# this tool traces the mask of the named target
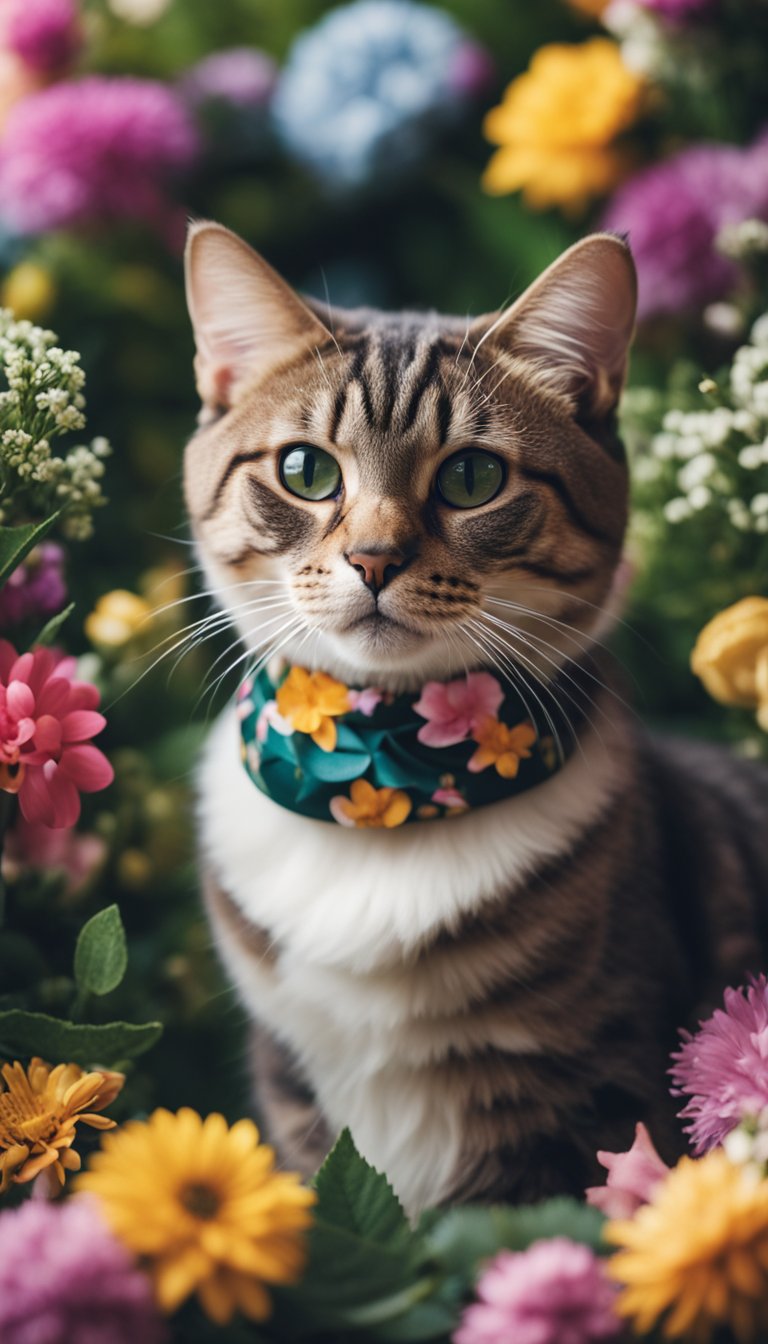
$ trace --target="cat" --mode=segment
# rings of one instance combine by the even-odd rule
[[[185,264],[202,415],[185,454],[185,491],[195,542],[210,589],[240,634],[243,661],[277,655],[348,684],[398,695],[479,670],[518,681],[534,709],[559,702],[575,738],[566,763],[534,787],[469,811],[390,828],[356,829],[302,816],[263,795],[242,766],[237,713],[227,709],[210,735],[199,774],[199,832],[206,904],[218,951],[254,1023],[253,1059],[259,1113],[285,1164],[309,1174],[347,1124],[364,1157],[387,1174],[410,1213],[447,1202],[532,1200],[599,1182],[595,1151],[628,1149],[636,1121],[643,1120],[670,1160],[683,1144],[666,1073],[677,1028],[713,1006],[723,988],[760,969],[767,935],[766,777],[712,747],[652,738],[606,679],[599,653],[616,605],[628,504],[628,474],[615,418],[635,322],[636,278],[629,246],[615,235],[591,234],[564,253],[509,309],[468,322],[431,313],[343,311],[301,298],[239,238],[215,223],[191,226]],[[456,489],[467,491],[471,463],[495,492],[456,507]]]

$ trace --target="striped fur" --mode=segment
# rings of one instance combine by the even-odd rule
[[[669,1158],[679,1145],[664,1065],[677,1028],[711,1006],[723,987],[759,967],[767,936],[768,863],[758,841],[768,818],[766,778],[709,748],[649,741],[606,680],[597,645],[612,611],[626,515],[627,480],[614,415],[631,328],[633,288],[627,251],[617,240],[590,239],[559,262],[508,313],[468,323],[429,314],[339,313],[301,303],[266,266],[215,225],[194,232],[188,269],[204,416],[186,454],[186,491],[199,551],[213,589],[250,655],[277,652],[348,679],[398,690],[486,665],[511,678],[545,715],[555,697],[581,726],[579,748],[560,773],[534,791],[457,818],[389,832],[343,830],[284,811],[255,790],[239,765],[236,722],[227,713],[211,735],[200,777],[200,833],[209,917],[220,953],[258,1029],[254,1050],[259,1108],[286,1161],[311,1171],[333,1131],[348,1123],[363,1153],[389,1175],[411,1211],[447,1200],[525,1198],[581,1188],[595,1178],[595,1149],[628,1147],[634,1122],[643,1118]],[[451,510],[434,493],[438,464],[466,446],[491,450],[505,465],[504,488],[483,508]],[[311,504],[286,492],[277,467],[281,448],[304,442],[322,447],[339,461],[344,483],[338,498]],[[372,595],[346,555],[375,549],[399,551],[404,561],[393,581]]]

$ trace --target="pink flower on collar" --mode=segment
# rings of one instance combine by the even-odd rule
[[[465,741],[479,724],[488,718],[495,718],[505,695],[498,680],[488,672],[476,672],[450,682],[430,681],[423,686],[421,697],[413,706],[414,710],[428,721],[418,730],[417,739],[427,746],[442,748]]]
[[[624,1153],[597,1152],[598,1161],[608,1170],[607,1184],[602,1187],[592,1187],[586,1190],[587,1202],[601,1210],[610,1219],[624,1219],[633,1217],[638,1208],[650,1200],[655,1188],[668,1174],[670,1170],[658,1154],[646,1126],[638,1122],[632,1147]]]

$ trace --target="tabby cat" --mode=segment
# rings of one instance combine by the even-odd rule
[[[433,313],[341,311],[299,298],[246,244],[216,223],[193,224],[187,250],[188,301],[196,339],[196,374],[203,410],[186,454],[185,489],[198,551],[211,590],[241,637],[243,666],[277,657],[351,687],[376,687],[385,702],[483,670],[520,695],[554,761],[548,778],[475,809],[425,808],[416,824],[338,825],[277,803],[248,777],[235,707],[225,712],[211,734],[199,776],[200,841],[208,911],[219,952],[255,1024],[254,1061],[259,1111],[286,1164],[310,1172],[344,1124],[368,1160],[387,1173],[410,1211],[449,1201],[530,1199],[581,1190],[597,1178],[595,1151],[626,1149],[641,1118],[668,1159],[680,1144],[665,1071],[677,1028],[713,1003],[723,987],[760,968],[766,940],[768,791],[765,777],[710,747],[649,737],[607,678],[599,653],[618,601],[629,482],[615,417],[634,325],[636,282],[630,248],[614,235],[591,235],[563,254],[511,308],[467,322]]]

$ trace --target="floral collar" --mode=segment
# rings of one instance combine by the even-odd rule
[[[570,723],[553,706],[538,725],[520,694],[484,670],[447,682],[428,681],[418,694],[393,695],[375,688],[353,689],[323,672],[292,665],[273,680],[266,670],[244,679],[237,698],[244,767],[255,784],[278,804],[303,815],[349,827],[394,828],[404,823],[459,815],[470,809],[529,790],[555,773],[576,746]]]

